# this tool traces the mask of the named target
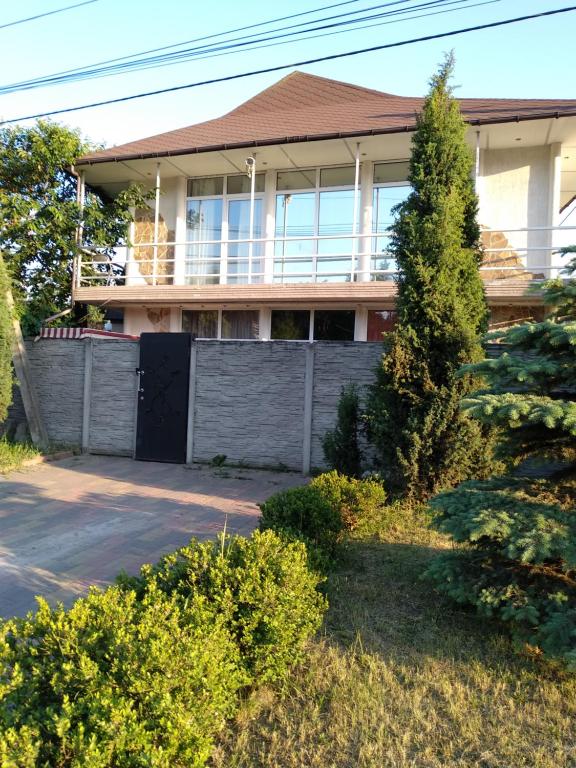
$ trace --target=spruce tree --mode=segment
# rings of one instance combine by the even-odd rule
[[[449,84],[454,62],[451,54],[433,79],[414,133],[409,175],[412,191],[407,200],[396,207],[396,220],[392,228],[391,251],[398,265],[397,328],[387,336],[383,358],[368,400],[367,415],[369,439],[375,450],[378,468],[391,492],[413,499],[423,498],[483,470],[490,453],[482,427],[460,411],[460,399],[474,388],[472,377],[457,378],[456,373],[463,364],[482,359],[481,336],[487,325],[487,309],[479,269],[482,258],[479,227],[476,221],[477,201],[472,178],[473,158],[464,138],[466,128]]]
[[[480,374],[490,387],[463,401],[468,413],[478,422],[498,428],[501,434],[500,450],[512,471],[495,479],[464,483],[453,491],[443,493],[431,501],[437,527],[466,547],[438,558],[429,572],[441,590],[460,602],[475,605],[480,612],[510,622],[515,636],[576,669],[576,301],[576,279],[556,281],[547,286],[544,299],[554,307],[554,316],[540,323],[529,323],[509,328],[499,339],[507,350],[499,357],[466,367],[463,374]],[[576,259],[568,268],[569,275],[576,275]]]

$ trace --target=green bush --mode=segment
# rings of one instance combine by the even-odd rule
[[[329,466],[343,474],[359,478],[362,472],[362,452],[360,448],[360,436],[362,420],[358,390],[354,383],[342,388],[337,411],[337,421],[334,430],[327,432],[322,441],[324,456]]]
[[[310,486],[319,491],[322,496],[340,516],[344,527],[349,530],[354,530],[362,519],[374,519],[387,499],[383,486],[378,482],[372,479],[358,479],[340,474],[335,470],[318,476],[311,481]]]
[[[43,601],[35,615],[2,623],[0,636],[0,764],[9,768],[31,768],[35,766],[83,766],[93,768],[145,766],[201,768],[210,755],[213,737],[237,706],[237,691],[246,679],[239,663],[239,650],[221,618],[204,598],[185,601],[161,592],[151,579],[137,601],[135,593],[113,587],[104,592],[93,591],[87,598],[78,600],[68,612],[61,607],[53,610]]]
[[[189,545],[162,559],[158,565],[145,567],[140,578],[123,580],[141,595],[150,579],[169,594],[177,593],[187,600],[191,597],[205,599],[222,618],[239,647],[241,664],[252,682],[272,681],[284,677],[288,669],[301,657],[305,641],[320,627],[327,600],[316,591],[321,577],[309,568],[306,547],[302,542],[288,542],[273,531],[257,532],[249,539],[238,536],[222,539],[218,542],[200,542],[193,539]]]
[[[308,485],[285,490],[273,495],[260,506],[262,513],[260,524],[262,530],[273,529],[304,540],[319,548],[325,555],[332,553],[343,528],[343,522],[339,510],[322,493],[319,489]]]

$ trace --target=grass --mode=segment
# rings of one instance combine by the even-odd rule
[[[212,758],[213,768],[566,768],[576,766],[576,680],[526,655],[515,652],[503,630],[439,597],[420,576],[433,556],[450,542],[429,529],[424,514],[403,512],[400,507],[389,507],[379,521],[370,521],[345,545],[342,559],[329,578],[327,587],[330,607],[323,634],[310,645],[306,663],[297,668],[281,690],[262,689],[251,694],[233,725],[225,732]],[[380,526],[381,534],[371,535]]]
[[[0,439],[0,473],[6,473],[20,468],[26,460],[33,458],[39,455],[39,451],[33,447],[27,444],[12,443],[4,439]]]

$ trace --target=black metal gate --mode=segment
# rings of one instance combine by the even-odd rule
[[[191,333],[143,333],[140,338],[140,351],[137,426],[135,458],[139,460],[179,463],[185,463],[186,457]]]

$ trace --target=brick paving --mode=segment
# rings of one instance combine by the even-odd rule
[[[193,536],[200,538],[215,537],[226,525],[229,532],[248,534],[256,527],[259,513],[258,504],[276,491],[303,483],[302,475],[230,468],[217,469],[134,461],[118,457],[77,456],[56,463],[37,466],[0,478],[0,616],[22,615],[35,608],[34,595],[42,595],[52,604],[59,601],[69,604],[92,585],[103,586],[111,582],[121,569],[135,574],[143,563],[156,561],[161,555],[183,545]]]

